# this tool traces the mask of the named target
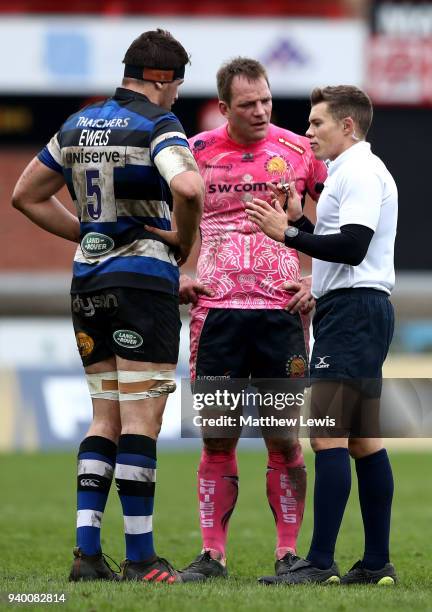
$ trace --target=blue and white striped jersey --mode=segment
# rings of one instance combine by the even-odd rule
[[[88,292],[114,286],[142,288],[176,294],[178,290],[178,268],[172,249],[156,236],[144,229],[144,224],[169,230],[171,226],[171,210],[172,200],[169,184],[174,175],[190,170],[198,171],[181,124],[174,114],[150,102],[146,96],[128,89],[118,88],[113,97],[89,106],[70,116],[38,156],[39,160],[50,168],[63,174],[70,194],[75,204],[81,228],[80,242],[75,255],[71,293]]]

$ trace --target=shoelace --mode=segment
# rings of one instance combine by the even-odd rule
[[[160,557],[158,557],[158,561],[163,562],[161,563],[165,564],[171,575],[173,575],[175,572],[176,571],[169,561],[167,559]]]
[[[121,572],[121,568],[117,562],[108,555],[106,553],[102,552],[102,554],[104,562],[110,570],[111,571],[115,573],[119,573]],[[109,563],[108,563],[107,559],[108,559],[116,566],[117,570],[118,571],[113,570],[113,569]]]
[[[208,551],[205,551],[205,552],[198,556],[196,560],[190,563],[187,567],[187,569],[194,569],[199,568],[200,563],[204,560],[208,561],[213,560]]]
[[[288,552],[278,561],[285,564],[289,564],[291,566],[299,560],[301,558],[296,555],[292,553]]]

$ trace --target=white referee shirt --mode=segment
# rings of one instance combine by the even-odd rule
[[[394,264],[394,245],[397,221],[397,189],[394,179],[382,161],[371,152],[369,143],[362,141],[350,147],[329,164],[328,176],[317,205],[317,222],[313,234],[322,235],[338,233],[341,227],[348,224],[359,224],[370,228],[375,231],[364,260],[357,266],[328,262],[313,258],[312,263],[312,294],[318,298],[335,289],[367,287],[381,290],[390,294],[394,286],[395,279]]]

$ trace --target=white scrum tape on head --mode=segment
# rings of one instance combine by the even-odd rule
[[[109,371],[111,372],[96,373],[90,374],[86,372],[86,377],[90,394],[92,398],[103,399],[108,399],[118,401],[119,397],[118,386],[118,376],[117,371]]]
[[[156,398],[174,392],[176,388],[175,377],[175,370],[141,371],[130,371],[118,370],[119,396],[120,401]]]

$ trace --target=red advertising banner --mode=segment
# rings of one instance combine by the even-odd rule
[[[432,106],[432,1],[422,0],[373,0],[371,5],[370,24],[372,34],[368,46],[368,57],[366,77],[366,86],[375,104],[427,106]]]
[[[375,103],[388,104],[419,105],[426,106],[432,105],[432,37],[418,38],[414,36],[398,36],[376,35],[370,39],[368,49],[368,67],[366,83],[367,90]]]

